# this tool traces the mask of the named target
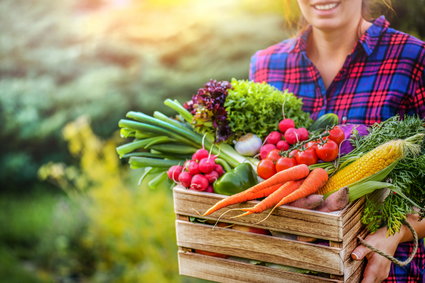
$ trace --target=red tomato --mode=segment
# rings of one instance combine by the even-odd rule
[[[307,149],[303,151],[299,151],[296,155],[295,153],[295,158],[298,164],[303,164],[310,165],[315,164],[318,162],[318,158],[316,154],[314,149],[310,148]]]
[[[300,151],[298,149],[295,149],[291,151],[288,155],[289,157],[293,157]]]
[[[317,154],[318,158],[326,162],[332,161],[336,159],[338,157],[339,149],[338,144],[332,140],[328,140],[327,142],[323,144],[319,144],[315,150],[316,154]]]
[[[280,150],[278,149],[272,149],[268,154],[266,158],[266,159],[270,159],[271,160],[275,163],[281,156],[280,154]]]
[[[275,166],[273,161],[269,159],[265,159],[261,160],[257,167],[257,172],[258,176],[264,179],[267,179],[274,175],[276,172]]]
[[[343,131],[340,127],[336,126],[329,130],[329,139],[333,140],[335,142],[339,145],[345,138],[345,135]]]
[[[279,172],[286,169],[290,168],[298,164],[297,163],[295,159],[296,158],[284,157],[280,157],[277,161],[275,167],[276,167],[276,171]]]
[[[305,146],[307,148],[313,148],[313,149],[317,148],[317,146],[320,141],[316,140],[318,141],[312,141],[308,142]]]

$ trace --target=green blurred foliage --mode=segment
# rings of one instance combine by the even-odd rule
[[[121,165],[115,150],[117,138],[113,138],[103,141],[94,134],[86,118],[81,118],[67,125],[64,130],[64,136],[68,143],[70,152],[79,162],[78,166],[67,165],[59,163],[48,163],[40,169],[39,174],[43,179],[50,180],[61,186],[71,198],[82,205],[82,210],[87,218],[86,228],[79,238],[80,242],[84,248],[79,251],[89,251],[91,274],[81,269],[88,264],[81,263],[70,270],[68,275],[75,273],[96,282],[181,282],[177,267],[177,248],[175,240],[173,205],[169,187],[150,190],[144,184],[137,186],[136,181],[139,176],[131,175]],[[68,253],[68,257],[75,260],[78,256]],[[130,173],[141,173],[135,170]]]
[[[129,110],[138,110],[149,113],[155,109],[165,110],[161,102],[168,97],[175,97],[186,101],[209,79],[247,78],[249,58],[253,52],[285,37],[282,27],[282,19],[279,14],[269,12],[263,7],[262,12],[249,11],[245,2],[224,0],[216,1],[130,1],[76,0],[48,1],[2,0],[0,4],[0,25],[2,29],[0,44],[0,121],[3,126],[0,133],[0,188],[17,190],[34,183],[38,166],[49,161],[69,160],[65,145],[59,136],[60,129],[68,122],[82,115],[89,115],[96,133],[104,137],[109,136],[117,129],[117,121]]]
[[[7,278],[8,282],[53,282],[57,278],[67,279],[74,276],[77,270],[80,274],[91,274],[94,265],[89,262],[90,258],[89,254],[82,244],[80,236],[84,230],[86,221],[79,204],[75,203],[64,196],[51,195],[38,191],[19,197],[15,195],[3,195],[0,199],[0,227],[3,227],[0,231],[0,273],[2,279]]]
[[[395,28],[411,34],[423,40],[425,39],[425,0],[406,0],[404,1],[392,1],[393,11],[388,13],[389,15],[388,17],[391,23],[391,26]]]

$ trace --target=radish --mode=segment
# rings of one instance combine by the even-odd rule
[[[283,134],[290,128],[295,128],[295,124],[293,120],[288,118],[281,120],[278,125],[279,131]]]
[[[191,175],[195,175],[199,173],[200,172],[199,169],[199,165],[196,161],[192,160],[190,160],[187,165],[187,170]]]
[[[201,174],[197,174],[193,176],[190,185],[190,189],[198,191],[206,191],[209,185],[208,179],[205,176]]]
[[[209,154],[208,150],[202,148],[202,149],[197,150],[192,156],[192,160],[197,161],[198,161],[198,162],[204,158],[208,157],[209,155]]]
[[[208,173],[212,172],[215,168],[216,163],[215,162],[212,158],[207,158],[209,157],[205,158],[204,158],[199,161],[199,165],[198,167],[200,172],[204,173]]]
[[[300,141],[303,141],[308,139],[309,137],[309,133],[307,129],[305,128],[298,128],[297,131],[298,136]]]
[[[272,144],[276,145],[282,138],[282,134],[277,131],[271,131],[267,137],[266,136],[265,143],[268,144]]]
[[[211,184],[206,188],[208,189],[204,192],[207,192],[214,193],[214,190],[212,185]]]
[[[192,179],[192,175],[188,172],[187,171],[183,171],[179,176],[178,180],[183,187],[189,188],[189,187],[191,184]]]
[[[221,176],[225,173],[223,168],[220,164],[216,164],[215,167],[215,169],[213,170],[217,172],[219,176]]]
[[[171,166],[167,172],[168,178],[173,181],[176,182],[178,181],[179,176],[181,173],[183,169],[183,166],[179,165],[173,165],[175,166]]]
[[[297,143],[299,141],[299,137],[298,134],[297,129],[293,128],[288,128],[290,129],[287,129],[284,135],[285,140],[291,145]]]
[[[276,148],[276,146],[272,144],[266,144],[262,146],[260,150],[260,159],[264,159],[266,158],[270,151]]]
[[[285,140],[281,140],[276,144],[276,148],[282,151],[285,151],[289,149],[290,147],[290,145]]]
[[[208,181],[210,184],[215,182],[219,177],[219,173],[216,171],[212,171],[204,175],[208,180]]]

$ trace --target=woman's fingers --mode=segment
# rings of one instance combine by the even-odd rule
[[[370,249],[362,245],[360,245],[356,248],[355,248],[351,254],[351,258],[354,260],[361,260],[369,254],[371,253]]]

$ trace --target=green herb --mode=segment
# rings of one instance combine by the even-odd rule
[[[227,112],[227,117],[231,131],[236,135],[236,139],[244,134],[251,133],[263,138],[269,133],[276,130],[279,122],[282,118],[283,111],[285,117],[293,119],[297,127],[308,127],[312,121],[309,117],[308,113],[302,111],[302,100],[287,91],[283,92],[268,84],[264,83],[257,83],[249,81],[233,79],[231,82],[232,88],[228,90],[228,94],[224,105]]]
[[[373,232],[383,225],[388,226],[388,235],[391,235],[399,231],[402,224],[408,214],[413,213],[416,206],[412,204],[412,200],[420,208],[419,213],[421,217],[425,216],[425,176],[425,140],[421,141],[421,153],[418,155],[408,152],[406,157],[399,161],[396,167],[388,174],[388,182],[398,189],[389,194],[382,203],[378,203],[368,200],[366,203],[362,218],[362,222],[367,225],[368,229]],[[395,116],[381,123],[373,125],[369,135],[355,140],[356,148],[350,155],[359,154],[370,150],[381,144],[390,140],[410,137],[416,134],[425,132],[424,121],[417,117],[413,116],[408,116],[403,120],[399,116]]]

